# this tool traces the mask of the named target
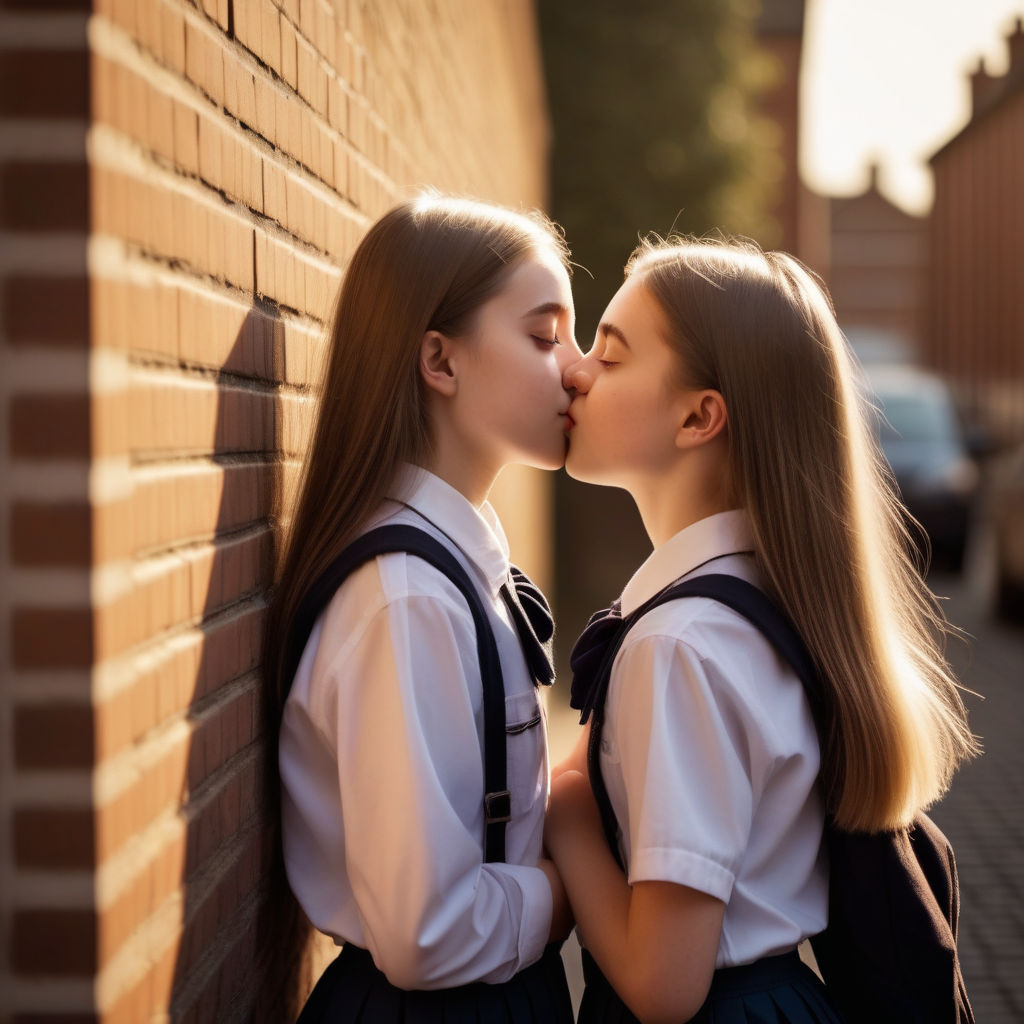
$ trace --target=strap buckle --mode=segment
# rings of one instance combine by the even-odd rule
[[[484,800],[485,816],[486,825],[509,822],[511,818],[511,805],[510,790],[503,790],[485,794]]]

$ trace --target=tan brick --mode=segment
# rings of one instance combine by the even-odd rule
[[[185,50],[186,64],[185,71],[189,79],[218,105],[224,100],[224,62],[222,46],[209,30],[192,19],[187,19],[185,25]]]
[[[263,138],[273,144],[276,140],[276,89],[271,81],[261,76],[255,76],[254,81],[255,93],[256,119],[254,128]]]
[[[155,88],[147,90],[146,103],[146,118],[148,130],[147,141],[153,152],[170,161],[175,158],[174,113],[174,103],[170,97]]]
[[[172,70],[183,75],[186,69],[186,34],[185,19],[180,10],[167,0],[159,0],[161,55],[164,63]],[[149,0],[142,0],[145,4]]]
[[[281,66],[282,42],[281,17],[278,10],[271,0],[260,0],[261,39],[262,45],[259,55],[262,61],[277,72]]]
[[[297,46],[297,36],[293,26],[287,19],[282,18],[280,23],[281,29],[281,64],[279,70],[280,75],[293,89],[297,88],[298,53]]]
[[[202,0],[202,6],[205,13],[216,22],[221,29],[226,32],[229,26],[229,0]]]

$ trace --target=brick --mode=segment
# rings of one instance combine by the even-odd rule
[[[15,668],[32,669],[63,669],[91,667],[97,647],[93,636],[94,616],[91,608],[39,608],[30,606],[15,608],[11,615],[13,660]]]
[[[276,72],[281,67],[282,53],[282,39],[281,16],[271,0],[260,0],[261,37],[262,47],[259,55],[263,62]]]
[[[220,43],[203,27],[190,19],[185,22],[185,71],[188,78],[218,105],[222,102],[224,94],[224,76],[223,53]]]
[[[17,457],[41,459],[61,459],[87,456],[91,453],[90,398],[86,395],[23,395],[13,395],[10,405],[10,437],[11,453]]]
[[[261,0],[233,0],[234,31],[236,39],[254,55],[260,56],[262,49],[262,35]]]
[[[214,20],[222,30],[226,32],[229,27],[229,0],[202,0],[202,7],[207,16]]]
[[[20,10],[34,12],[38,11],[57,12],[84,12],[91,11],[93,6],[93,0],[1,0],[0,8],[16,11]]]
[[[93,555],[92,534],[92,515],[90,507],[84,504],[70,504],[56,505],[45,503],[23,501],[12,504],[10,514],[10,545],[12,564],[22,567],[89,566]]]
[[[84,869],[93,867],[96,863],[93,815],[91,808],[65,807],[24,808],[19,806],[13,813],[15,862],[19,868],[33,870]],[[60,768],[68,766],[63,762],[57,761],[52,765],[42,764],[42,768]],[[88,760],[84,766],[89,767]]]
[[[90,75],[90,61],[83,33],[81,50],[5,50],[0,66],[0,115],[13,118],[44,118],[85,119],[89,117]]]
[[[278,70],[280,75],[293,89],[297,88],[298,81],[297,76],[298,64],[297,35],[291,23],[282,17],[280,24],[281,28],[281,64]]]
[[[315,50],[300,38],[297,42],[297,90],[302,97],[318,114],[327,115],[327,102],[328,79]]]
[[[255,95],[255,130],[270,143],[276,142],[276,90],[273,84],[265,78],[257,77],[254,79]]]
[[[161,29],[162,23],[161,14],[162,0],[137,0],[136,7],[136,16],[137,38],[142,47],[156,58],[160,59],[162,55]]]
[[[195,110],[177,101],[173,107],[173,138],[174,142],[173,157],[179,169],[191,174],[199,174],[199,116]]]
[[[336,45],[337,41],[336,22],[334,10],[325,4],[319,4],[317,10],[316,47],[326,60],[329,65],[333,67],[336,60]]]
[[[146,97],[146,117],[148,132],[146,139],[151,150],[160,156],[170,161],[175,158],[174,108],[175,104],[170,97],[154,88],[149,88]]]
[[[89,227],[88,208],[88,175],[84,162],[15,161],[0,167],[0,225],[16,230],[33,231],[64,231],[85,230]]]
[[[78,909],[54,909],[35,908],[16,910],[12,913],[10,957],[15,971],[24,976],[60,977],[65,976],[91,976],[97,968],[96,945],[97,920],[94,910]]]
[[[303,36],[310,41],[315,41],[316,37],[317,22],[316,13],[316,0],[298,0],[299,15],[298,24]]]
[[[14,708],[14,751],[16,767],[22,769],[66,769],[78,767],[90,767],[93,761],[94,751],[91,705],[84,703],[64,703],[49,700],[44,706],[26,705]]]
[[[209,184],[219,188],[223,179],[223,129],[211,116],[201,115],[198,122],[199,168],[200,177]]]
[[[165,0],[160,1],[160,22],[161,57],[165,65],[178,74],[184,74],[186,69],[186,36],[185,19],[181,12]]]
[[[27,342],[60,345],[82,345],[87,341],[89,326],[89,285],[85,276],[61,277],[26,276],[14,273],[4,279],[2,289],[3,329],[9,343],[18,344]]]
[[[255,128],[257,124],[257,116],[255,82],[254,75],[248,70],[237,66],[233,71],[236,101],[234,107],[227,107],[241,123]]]
[[[340,82],[335,78],[331,78],[328,83],[327,112],[327,118],[331,127],[343,134],[347,132],[347,106],[348,100],[347,95]]]

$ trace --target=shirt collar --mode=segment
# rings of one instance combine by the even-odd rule
[[[624,589],[621,598],[622,615],[628,615],[656,594],[711,559],[744,552],[753,552],[755,548],[752,528],[745,510],[737,509],[716,514],[701,520],[683,529],[653,551],[632,577]]]
[[[420,467],[405,464],[392,488],[392,499],[405,505],[428,521],[451,540],[485,577],[495,594],[507,580],[510,569],[508,542],[500,521],[492,505],[486,500],[478,509],[462,494],[439,477]]]

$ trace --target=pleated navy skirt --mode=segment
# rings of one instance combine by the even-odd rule
[[[299,1016],[297,1024],[573,1024],[573,1015],[570,995],[558,944],[550,944],[540,960],[502,984],[473,983],[455,988],[432,991],[407,991],[394,987],[375,965],[368,951],[347,944],[320,978]]]
[[[800,960],[799,955],[795,952],[765,958],[752,964],[715,970],[707,999],[689,1024],[843,1024],[844,1019],[831,1005],[824,985],[816,974]],[[578,1018],[579,1024],[638,1024],[637,1019],[617,995],[588,952],[583,949],[583,971],[586,984]]]

